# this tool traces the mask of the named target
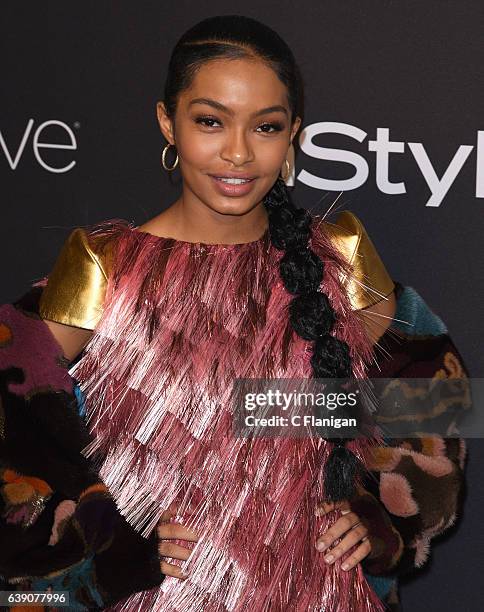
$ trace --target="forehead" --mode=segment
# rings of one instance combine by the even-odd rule
[[[211,98],[236,111],[249,112],[265,107],[281,104],[289,110],[286,86],[279,79],[274,71],[268,66],[259,60],[238,60],[213,60],[201,66],[194,77],[191,87],[183,92],[180,97],[180,103],[188,105],[191,99],[198,97]]]

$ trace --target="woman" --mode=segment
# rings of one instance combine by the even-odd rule
[[[432,525],[412,507],[412,531],[394,500],[391,512],[358,474],[359,466],[404,480],[398,459],[428,455],[424,470],[431,476],[434,450],[384,447],[386,455],[372,453],[380,440],[257,440],[252,443],[231,437],[230,387],[235,378],[364,378],[374,360],[372,344],[391,337],[389,327],[398,313],[393,285],[359,221],[347,212],[333,226],[293,206],[283,179],[288,171],[287,152],[301,124],[300,82],[292,53],[276,33],[256,21],[236,15],[206,19],[189,30],[175,46],[169,67],[164,100],[157,107],[159,126],[168,143],[161,160],[167,171],[179,166],[183,181],[182,194],[168,209],[138,228],[117,219],[72,232],[45,287],[42,282],[38,320],[32,293],[2,314],[9,351],[1,362],[6,429],[3,473],[7,545],[0,570],[11,583],[70,591],[78,606],[133,610],[379,610],[395,596],[393,580],[368,583],[361,568],[380,575],[397,573],[400,563],[420,565],[426,554],[416,546],[452,523],[463,463],[463,448],[451,441],[439,446],[434,456],[445,463],[443,490],[449,503],[431,511]],[[15,415],[38,409],[56,443],[46,452],[33,431],[27,439],[32,463],[10,443],[15,424]],[[12,342],[27,324],[33,326],[46,352],[42,371],[17,357]],[[87,429],[75,417],[71,400],[75,392]],[[67,465],[53,458],[59,450],[68,455]],[[171,145],[177,151],[170,166],[167,157]],[[41,529],[50,531],[47,552]],[[411,492],[419,489],[414,470]]]

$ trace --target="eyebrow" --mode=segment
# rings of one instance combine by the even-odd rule
[[[211,106],[216,109],[220,111],[224,112],[232,116],[234,115],[234,111],[228,108],[219,102],[208,98],[195,98],[190,101],[189,106],[196,104],[205,104]],[[273,105],[275,106],[267,107],[256,112],[251,116],[255,117],[272,112],[282,112],[288,115],[287,109],[281,105]]]

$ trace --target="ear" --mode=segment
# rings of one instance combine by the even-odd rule
[[[290,140],[291,144],[293,140],[300,127],[301,123],[301,119],[298,115],[298,117],[296,117],[293,125],[291,129]]]
[[[175,144],[174,131],[173,127],[173,123],[167,114],[165,105],[163,101],[158,101],[156,106],[156,110],[158,122],[162,133],[166,140],[171,144]]]

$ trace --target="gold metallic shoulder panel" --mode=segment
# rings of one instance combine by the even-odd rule
[[[48,282],[42,293],[39,304],[39,313],[42,318],[72,326],[93,330],[96,326],[102,314],[110,263],[108,254],[102,257],[93,250],[86,233],[82,228],[76,228],[69,236],[63,246],[53,269],[48,278]]]
[[[352,268],[354,273],[346,276],[343,280],[354,309],[359,310],[374,305],[392,292],[394,288],[394,283],[386,269],[373,243],[369,237],[363,225],[356,215],[348,211],[343,211],[337,217],[334,223],[325,222],[324,226],[333,244],[343,255]]]

